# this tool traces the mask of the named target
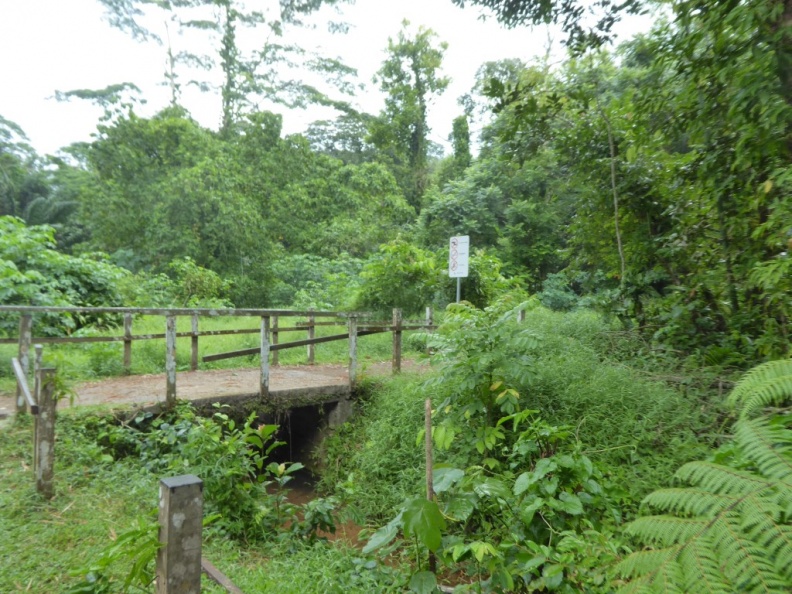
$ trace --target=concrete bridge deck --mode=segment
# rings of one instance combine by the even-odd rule
[[[336,401],[350,394],[348,372],[345,365],[321,365],[317,366],[279,366],[270,368],[270,398],[279,406],[289,406],[290,402],[309,402],[313,404]],[[208,402],[242,400],[258,398],[260,371],[257,367],[200,371],[189,371],[177,373],[177,398],[203,404]],[[102,404],[146,407],[165,402],[166,383],[165,374],[122,377],[82,384],[77,387],[73,406]]]
[[[319,404],[337,401],[349,395],[348,371],[345,365],[331,365],[271,366],[270,371],[270,396],[276,407],[285,408],[301,404]],[[230,402],[257,398],[260,375],[259,368],[237,368],[177,373],[177,397],[202,404],[218,401]],[[164,373],[160,374],[117,377],[79,384],[75,388],[76,396],[71,406],[98,405],[107,405],[147,407],[165,402],[166,381]],[[391,362],[363,363],[357,376],[383,376],[391,374]],[[12,414],[15,407],[13,394],[0,394],[0,413]],[[401,363],[403,372],[416,371],[426,367],[418,363],[406,360]],[[71,405],[67,402],[61,402],[59,408],[64,409]]]

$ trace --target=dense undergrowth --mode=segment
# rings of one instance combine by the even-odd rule
[[[337,484],[350,503],[381,525],[363,551],[391,555],[398,551],[412,551],[415,561],[410,587],[415,592],[433,592],[436,582],[426,559],[430,550],[437,559],[440,579],[457,583],[458,592],[611,592],[620,587],[637,592],[698,592],[716,581],[715,591],[741,591],[784,592],[790,585],[783,559],[789,557],[789,500],[789,425],[775,414],[767,429],[748,436],[738,420],[736,442],[731,441],[732,414],[712,380],[722,369],[692,375],[665,353],[654,353],[635,336],[620,331],[592,312],[553,313],[530,302],[518,306],[529,310],[523,323],[516,322],[517,304],[506,299],[483,311],[464,304],[450,307],[439,335],[428,340],[437,370],[429,376],[390,382],[365,404],[362,417],[328,443],[329,469],[323,484]],[[699,539],[696,529],[709,521],[685,520],[687,513],[714,517],[706,511],[729,506],[729,493],[749,490],[752,481],[761,486],[764,514],[754,513],[741,542],[728,543],[725,526],[714,541],[707,533]],[[431,397],[434,410],[435,497],[428,502],[423,493],[423,402]],[[739,480],[713,479],[683,469],[696,468],[694,460],[709,458],[745,474],[757,458],[765,463]],[[663,529],[663,519],[637,522],[644,500],[651,508],[675,511],[682,516],[677,530]],[[792,380],[766,390],[771,394],[756,406],[785,405],[792,395]],[[679,467],[679,479],[709,489],[710,495],[700,490],[652,492],[668,484]],[[659,556],[630,557],[643,543],[667,546]],[[738,570],[716,571],[717,563],[743,567],[746,578],[733,582]],[[682,554],[682,566],[675,559],[688,549],[687,538],[697,540],[694,559]],[[768,589],[758,586],[770,574]],[[760,572],[744,569],[757,563]],[[707,567],[696,572],[696,562]]]
[[[728,403],[720,388],[727,380],[721,368],[696,374],[590,311],[551,312],[532,300],[520,303],[507,296],[483,311],[465,303],[449,307],[437,335],[413,335],[411,347],[431,351],[431,372],[366,381],[356,417],[326,440],[317,453],[321,496],[300,507],[287,499],[290,479],[301,464],[274,462],[275,432],[255,416],[235,417],[219,407],[211,418],[201,418],[185,404],[160,417],[142,413],[121,420],[100,412],[67,412],[58,420],[58,496],[48,503],[31,494],[30,421],[20,418],[0,433],[2,557],[25,560],[0,567],[0,583],[10,591],[117,592],[133,568],[129,591],[150,591],[151,562],[136,565],[127,553],[135,546],[151,555],[157,477],[191,472],[204,479],[208,523],[204,530],[206,555],[247,592],[435,592],[437,583],[453,584],[456,592],[666,592],[699,592],[706,582],[715,591],[784,592],[789,584],[791,471],[788,407],[792,392],[789,362],[780,361],[745,377]],[[424,490],[424,401],[429,397],[433,407],[434,497],[427,501]],[[338,522],[351,520],[364,529],[361,543],[325,542]],[[736,526],[740,535],[732,544],[724,535]],[[438,570],[431,573],[428,552],[434,555]],[[676,470],[679,488],[667,489]],[[654,509],[665,516],[643,516]]]

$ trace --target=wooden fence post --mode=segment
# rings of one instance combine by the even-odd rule
[[[132,314],[126,313],[128,314],[124,314],[124,340],[123,363],[124,370],[128,375],[131,371],[132,355],[132,341],[131,337],[132,333],[132,321],[133,319]]]
[[[194,475],[164,478],[160,482],[159,505],[159,539],[161,546],[157,553],[156,573],[157,577],[157,594],[201,594],[201,559],[203,504],[202,481]]]
[[[197,314],[193,314],[191,317],[191,371],[197,371],[198,367],[198,346],[199,336],[198,334],[199,330],[199,318]]]
[[[433,319],[433,311],[432,307],[426,307],[425,321],[427,333],[432,332],[432,328],[434,324]],[[429,343],[427,340],[426,354],[431,356],[432,352]]]
[[[272,321],[272,344],[277,345],[279,341],[278,330],[278,316],[273,316]],[[275,350],[277,351],[272,351],[272,366],[279,366],[279,351]]]
[[[398,308],[393,308],[393,343],[392,366],[392,373],[396,374],[400,373],[401,369],[402,331],[402,310]]]
[[[37,343],[34,347],[35,351],[34,368],[34,386],[33,397],[37,405],[39,405],[41,401],[41,373],[43,353],[43,345]],[[35,469],[38,468],[38,459],[39,453],[37,443],[38,445],[38,421],[37,418],[34,422],[34,446],[33,459],[34,475],[35,473]]]
[[[348,370],[350,390],[354,390],[356,379],[357,357],[357,317],[353,315],[348,318],[349,344],[349,372]]]
[[[311,340],[315,338],[315,317],[312,312],[308,319],[308,339]],[[315,345],[309,344],[307,347],[307,360],[308,365],[313,365],[315,362]]]
[[[172,315],[166,315],[166,362],[165,366],[166,370],[166,407],[173,407],[176,402],[176,316]]]
[[[29,314],[24,314],[20,317],[19,332],[19,338],[18,359],[25,375],[29,374],[29,353],[32,340],[32,316]],[[17,414],[23,414],[27,412],[27,408],[25,398],[19,386],[17,384],[16,401],[16,408]]]
[[[525,309],[521,309],[518,311],[518,315],[517,319],[518,323],[522,323],[524,322],[526,317],[526,313]]]
[[[39,411],[35,418],[35,453],[34,457],[35,465],[34,469],[36,485],[36,490],[48,499],[54,497],[54,456],[56,405],[54,386],[55,369],[46,368],[39,370],[40,377],[37,381],[40,387],[40,391],[38,403]]]
[[[259,392],[261,401],[269,397],[269,362],[270,346],[269,342],[270,320],[269,316],[262,316],[261,321],[261,336],[260,357],[261,359],[260,388]]]

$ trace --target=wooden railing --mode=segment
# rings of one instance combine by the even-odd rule
[[[0,306],[0,313],[16,313],[20,315],[18,338],[0,338],[0,344],[18,344],[20,370],[27,373],[30,347],[33,342],[54,344],[63,343],[124,342],[123,364],[127,373],[132,367],[132,343],[141,340],[165,339],[166,405],[174,405],[176,398],[176,338],[191,338],[190,370],[198,369],[198,342],[200,337],[249,334],[259,334],[261,343],[257,347],[203,356],[202,361],[207,362],[241,356],[260,355],[260,398],[267,398],[269,393],[270,358],[273,366],[278,364],[278,352],[285,349],[307,347],[307,362],[312,365],[315,360],[315,345],[340,340],[349,340],[349,383],[352,388],[356,381],[357,337],[384,332],[393,332],[393,371],[399,373],[401,366],[401,348],[402,332],[417,329],[429,330],[433,328],[432,309],[427,308],[425,321],[404,323],[400,309],[394,309],[392,324],[375,323],[371,314],[308,310],[304,311],[265,309],[153,308],[74,307]],[[123,316],[123,336],[98,336],[32,337],[33,316],[45,314],[84,314],[103,315],[112,314]],[[222,317],[259,317],[259,329],[198,330],[200,317]],[[134,315],[164,316],[165,320],[165,332],[160,334],[132,334]],[[348,329],[345,333],[316,337],[315,330],[317,326],[344,326]],[[279,339],[282,333],[306,330],[307,339],[281,343]],[[190,317],[192,329],[188,332],[176,332],[176,317]],[[279,326],[280,318],[304,318],[308,321],[297,321],[291,326]],[[23,407],[23,395],[18,392],[17,411]],[[317,321],[317,318],[334,318],[330,321]]]

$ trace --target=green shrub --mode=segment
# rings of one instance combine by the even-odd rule
[[[104,254],[89,254],[77,257],[56,252],[55,231],[50,225],[27,227],[23,221],[13,217],[0,217],[0,302],[6,305],[69,306],[122,306],[116,283],[127,275],[127,271],[109,263]],[[38,315],[34,321],[34,335],[63,335],[85,326],[104,326],[117,324],[118,320],[113,315],[99,314],[84,314],[56,315]],[[0,330],[12,335],[18,329],[18,315],[1,315],[0,320]]]
[[[361,271],[362,284],[357,299],[356,308],[364,310],[388,311],[397,307],[401,308],[405,315],[420,313],[426,307],[434,302],[435,295],[441,286],[443,272],[433,254],[401,239],[380,246],[379,251],[370,258]]]

